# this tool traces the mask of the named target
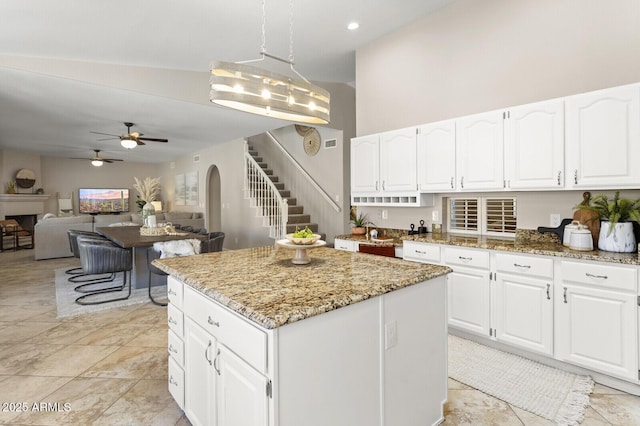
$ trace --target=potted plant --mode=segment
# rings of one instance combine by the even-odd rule
[[[366,226],[375,226],[374,222],[371,222],[366,214],[361,213],[358,215],[354,213],[351,217],[351,223],[353,224],[352,231],[352,235],[364,235],[366,232]]]
[[[16,193],[15,184],[16,186],[16,182],[15,180],[11,180],[8,182],[7,189],[7,194],[14,194]]]
[[[616,191],[612,201],[604,194],[594,197],[589,204],[583,204],[576,206],[576,209],[583,210],[588,210],[597,214],[601,222],[600,236],[598,242],[598,248],[605,251],[622,252],[632,252],[636,251],[636,241],[633,228],[633,222],[640,223],[640,199],[634,200],[619,197],[619,191]]]

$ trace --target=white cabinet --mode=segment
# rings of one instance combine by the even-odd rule
[[[184,410],[191,423],[196,426],[204,426],[214,424],[215,414],[215,379],[213,367],[213,360],[217,354],[217,340],[188,317],[185,326],[185,351],[186,355],[185,362],[185,406]]]
[[[511,189],[560,189],[564,187],[564,102],[560,99],[515,107],[508,110],[505,122],[505,160],[507,187]]]
[[[380,189],[379,176],[380,159],[379,142],[379,135],[370,135],[361,137],[353,138],[351,142],[351,193],[367,193],[376,192]]]
[[[566,180],[567,188],[605,188],[638,187],[640,183],[640,168],[636,166],[640,161],[640,85],[629,85],[572,96],[566,99],[566,112],[567,128],[566,139],[567,173]]]
[[[503,111],[494,111],[456,119],[456,165],[458,188],[465,191],[478,190],[494,190],[503,189],[505,185],[503,166],[503,148],[504,140]]]
[[[357,252],[358,250],[358,245],[355,241],[339,239],[335,239],[334,242],[334,247],[335,249],[347,251],[352,252]]]
[[[489,252],[485,250],[479,250],[448,247],[444,247],[443,251],[445,264],[454,270],[447,276],[448,292],[447,296],[448,302],[448,320],[449,326],[461,329],[484,336],[489,336],[491,315],[490,307],[490,273]]]
[[[398,192],[399,191],[416,191],[417,187],[416,164],[416,128],[409,128],[387,132],[380,134],[380,173],[381,187],[382,191]]]
[[[637,272],[635,268],[614,266],[583,262],[563,261],[560,264],[560,277],[556,286],[556,337],[555,342],[557,359],[568,362],[621,378],[636,380],[638,376],[638,294]]]
[[[495,293],[492,297],[494,302],[493,309],[493,336],[499,341],[524,348],[541,354],[553,356],[553,302],[552,298],[553,270],[553,259],[530,256],[496,253]]]
[[[420,191],[433,192],[450,192],[456,189],[456,147],[455,120],[449,120],[425,125],[418,129],[417,142],[417,167],[418,187]]]

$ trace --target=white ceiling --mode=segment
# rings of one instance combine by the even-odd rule
[[[106,156],[139,162],[164,162],[220,142],[283,126],[285,122],[221,108],[208,103],[207,71],[211,60],[241,61],[260,57],[262,12],[260,0],[1,0],[0,10],[0,148],[35,152],[49,156],[72,157],[92,156],[94,148],[104,150]],[[354,84],[356,49],[455,0],[295,0],[293,13],[295,68],[310,80]],[[289,53],[289,1],[267,1],[266,12],[266,46],[268,52],[286,59]],[[102,141],[90,131],[118,134],[125,133],[124,121],[135,122],[135,129],[148,137],[169,138],[169,144],[150,142],[145,146],[127,152],[117,141]],[[345,26],[352,20],[360,22],[360,30],[349,32]]]

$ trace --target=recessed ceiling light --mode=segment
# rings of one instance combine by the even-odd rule
[[[347,27],[350,30],[355,30],[359,28],[359,23],[354,21],[355,22],[350,22]]]

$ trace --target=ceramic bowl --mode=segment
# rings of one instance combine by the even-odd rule
[[[313,237],[307,238],[301,238],[293,237],[293,234],[286,234],[286,239],[290,242],[294,244],[301,245],[309,245],[313,244],[319,240],[320,240],[321,236],[322,235],[314,234],[313,233]]]

